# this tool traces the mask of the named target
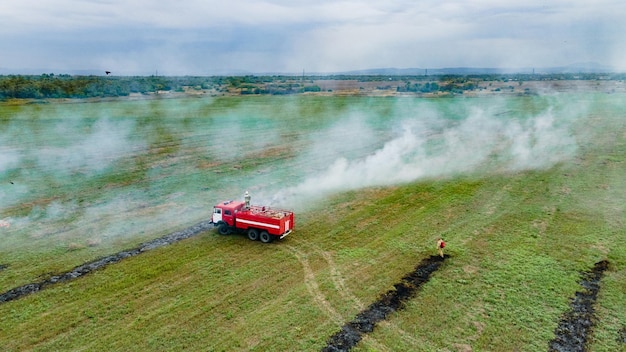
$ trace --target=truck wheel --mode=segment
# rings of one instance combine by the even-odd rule
[[[272,242],[273,238],[272,234],[271,236],[267,231],[263,231],[259,234],[260,240],[260,241],[264,243],[268,243]]]
[[[219,234],[224,235],[228,235],[230,232],[229,226],[227,224],[223,223],[218,226],[218,230]]]
[[[258,230],[250,228],[247,233],[248,238],[253,241],[254,241],[258,240],[259,236]]]

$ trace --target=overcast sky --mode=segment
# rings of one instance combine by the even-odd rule
[[[574,63],[593,62],[626,71],[626,0],[572,0],[568,1],[532,0],[373,0],[353,1],[331,0],[75,0],[0,0],[0,72],[38,70],[66,73],[81,70],[111,71],[119,75],[147,75],[156,73],[166,75],[203,75],[238,72],[269,73],[333,72],[377,68],[495,67],[499,68],[564,66]]]

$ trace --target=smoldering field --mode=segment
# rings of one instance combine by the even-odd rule
[[[445,236],[447,259],[401,311],[395,312],[360,341],[355,350],[545,350],[579,285],[579,273],[604,260],[609,264],[600,282],[590,340],[594,351],[619,350],[626,320],[623,306],[625,253],[624,240],[626,104],[622,94],[574,93],[533,96],[433,99],[299,96],[173,99],[60,104],[2,105],[0,118],[0,212],[0,283],[2,291],[62,273],[82,264],[207,220],[214,202],[241,197],[247,189],[256,203],[297,210],[296,233],[270,245],[251,242],[242,236],[220,236],[211,231],[125,260],[69,282],[51,285],[46,290],[1,304],[0,340],[6,350],[146,350],[321,350],[334,333],[433,253],[434,236]]]
[[[619,104],[612,97],[543,95],[536,97],[450,99],[287,97],[175,99],[86,103],[3,106],[0,139],[0,219],[5,225],[2,229],[1,264],[9,268],[0,277],[0,288],[5,289],[27,282],[45,273],[59,271],[119,248],[123,248],[209,218],[212,204],[221,200],[241,198],[244,191],[251,191],[254,203],[305,211],[334,193],[366,187],[402,184],[422,179],[512,172],[545,168],[574,161],[581,143],[591,137],[581,127],[580,120],[588,117],[595,104]]]

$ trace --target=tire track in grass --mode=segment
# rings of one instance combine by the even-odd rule
[[[286,247],[297,259],[303,267],[305,284],[309,293],[318,306],[334,321],[338,323],[343,321],[343,317],[336,311],[328,301],[319,288],[315,275],[309,264],[309,262],[306,255],[294,247],[286,245]]]
[[[588,272],[581,274],[582,278],[580,284],[584,290],[576,292],[575,296],[572,300],[569,311],[565,313],[557,328],[555,330],[555,337],[549,344],[549,352],[565,352],[586,351],[588,338],[592,331],[595,318],[595,311],[594,306],[600,287],[600,281],[605,270],[608,269],[609,262],[604,260],[595,264],[593,268]]]
[[[342,298],[347,301],[352,301],[357,309],[362,309],[366,306],[359,298],[355,296],[352,292],[346,285],[343,276],[335,264],[331,254],[325,251],[320,251],[320,252],[329,265],[332,280],[334,285],[337,289]]]
[[[388,321],[380,321],[379,326],[391,329],[400,336],[400,338],[407,342],[411,343],[412,345],[419,346],[422,342],[417,339],[412,335],[406,331],[399,327],[397,323]]]
[[[345,281],[342,273],[338,269],[334,261],[331,253],[323,250],[315,245],[318,251],[328,263],[332,280],[335,287],[342,298],[346,301],[351,301],[355,307],[359,310],[363,310],[365,308],[365,304],[357,297],[353,294],[351,290],[346,286]],[[377,351],[385,351],[385,346],[380,345],[377,341],[372,338],[369,341]]]
[[[365,305],[358,297],[356,297],[346,285],[343,275],[335,263],[331,252],[324,250],[318,246],[307,242],[306,246],[310,247],[317,254],[321,255],[327,261],[330,272],[330,277],[336,290],[345,302],[353,302],[353,306],[357,309],[360,310],[364,309]],[[328,315],[338,324],[344,321],[344,318],[337,313],[335,317],[333,312],[337,311],[333,309],[327,309],[332,306],[328,303],[327,305],[323,303],[322,307],[326,310]],[[385,346],[380,345],[377,341],[370,339],[369,343],[373,345],[378,351],[385,351]],[[300,261],[304,268],[310,270],[308,263]],[[309,290],[313,297],[315,290]],[[318,290],[318,294],[322,296],[321,291]],[[313,272],[308,273],[313,277]]]
[[[330,272],[330,276],[333,284],[342,298],[346,301],[351,301],[357,309],[362,310],[365,306],[363,302],[359,298],[355,296],[352,292],[346,285],[345,281],[341,272],[338,268],[334,261],[333,256],[330,252],[324,250],[318,246],[308,243],[307,242],[307,246],[311,247],[325,259],[328,264]]]
[[[330,338],[327,344],[321,351],[328,352],[348,351],[358,343],[362,339],[363,335],[372,331],[378,323],[385,320],[389,314],[403,308],[405,301],[413,297],[418,289],[430,279],[431,274],[438,270],[441,265],[448,256],[447,254],[444,259],[438,256],[432,256],[423,260],[419,264],[414,271],[404,276],[400,282],[394,285],[394,289],[388,291],[378,300],[362,311],[351,321],[347,323],[335,334]]]
[[[80,265],[69,271],[52,276],[50,278],[37,282],[27,284],[8,290],[0,295],[0,304],[20,298],[29,294],[34,293],[58,283],[66,282],[76,279],[89,273],[120,261],[127,258],[135,256],[150,250],[174,243],[194,236],[213,228],[213,224],[208,219],[182,230],[145,242],[134,248],[118,252]]]

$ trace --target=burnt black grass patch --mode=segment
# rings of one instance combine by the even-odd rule
[[[617,337],[617,342],[624,344],[626,344],[626,326],[623,326],[621,330],[620,329],[619,334]]]
[[[330,338],[327,344],[322,350],[324,352],[331,352],[348,351],[353,347],[361,340],[363,335],[373,331],[377,323],[386,319],[389,314],[403,308],[406,301],[414,296],[418,289],[429,280],[432,273],[439,269],[445,258],[450,257],[446,254],[444,259],[439,256],[432,256],[421,261],[414,271],[403,277],[400,282],[394,285],[394,288],[383,294],[378,300],[356,315],[354,319],[346,324],[336,333]]]
[[[621,344],[626,344],[626,326],[623,326],[621,330],[619,332],[618,338],[618,342],[623,343]]]
[[[207,220],[194,225],[182,230],[145,242],[134,248],[118,252],[80,265],[69,271],[55,275],[51,275],[47,278],[37,282],[27,284],[8,290],[0,295],[0,304],[17,299],[29,294],[37,292],[50,286],[59,283],[70,281],[107,266],[118,262],[124,259],[135,256],[150,250],[171,244],[191,237],[213,228],[213,224]]]
[[[580,284],[583,289],[575,293],[575,297],[571,300],[570,310],[564,314],[558,326],[555,330],[555,337],[549,344],[549,352],[562,352],[587,351],[587,343],[595,322],[595,311],[594,307],[600,287],[600,281],[604,272],[608,267],[609,263],[606,259],[595,264],[593,268],[587,272],[581,273],[582,278]]]

